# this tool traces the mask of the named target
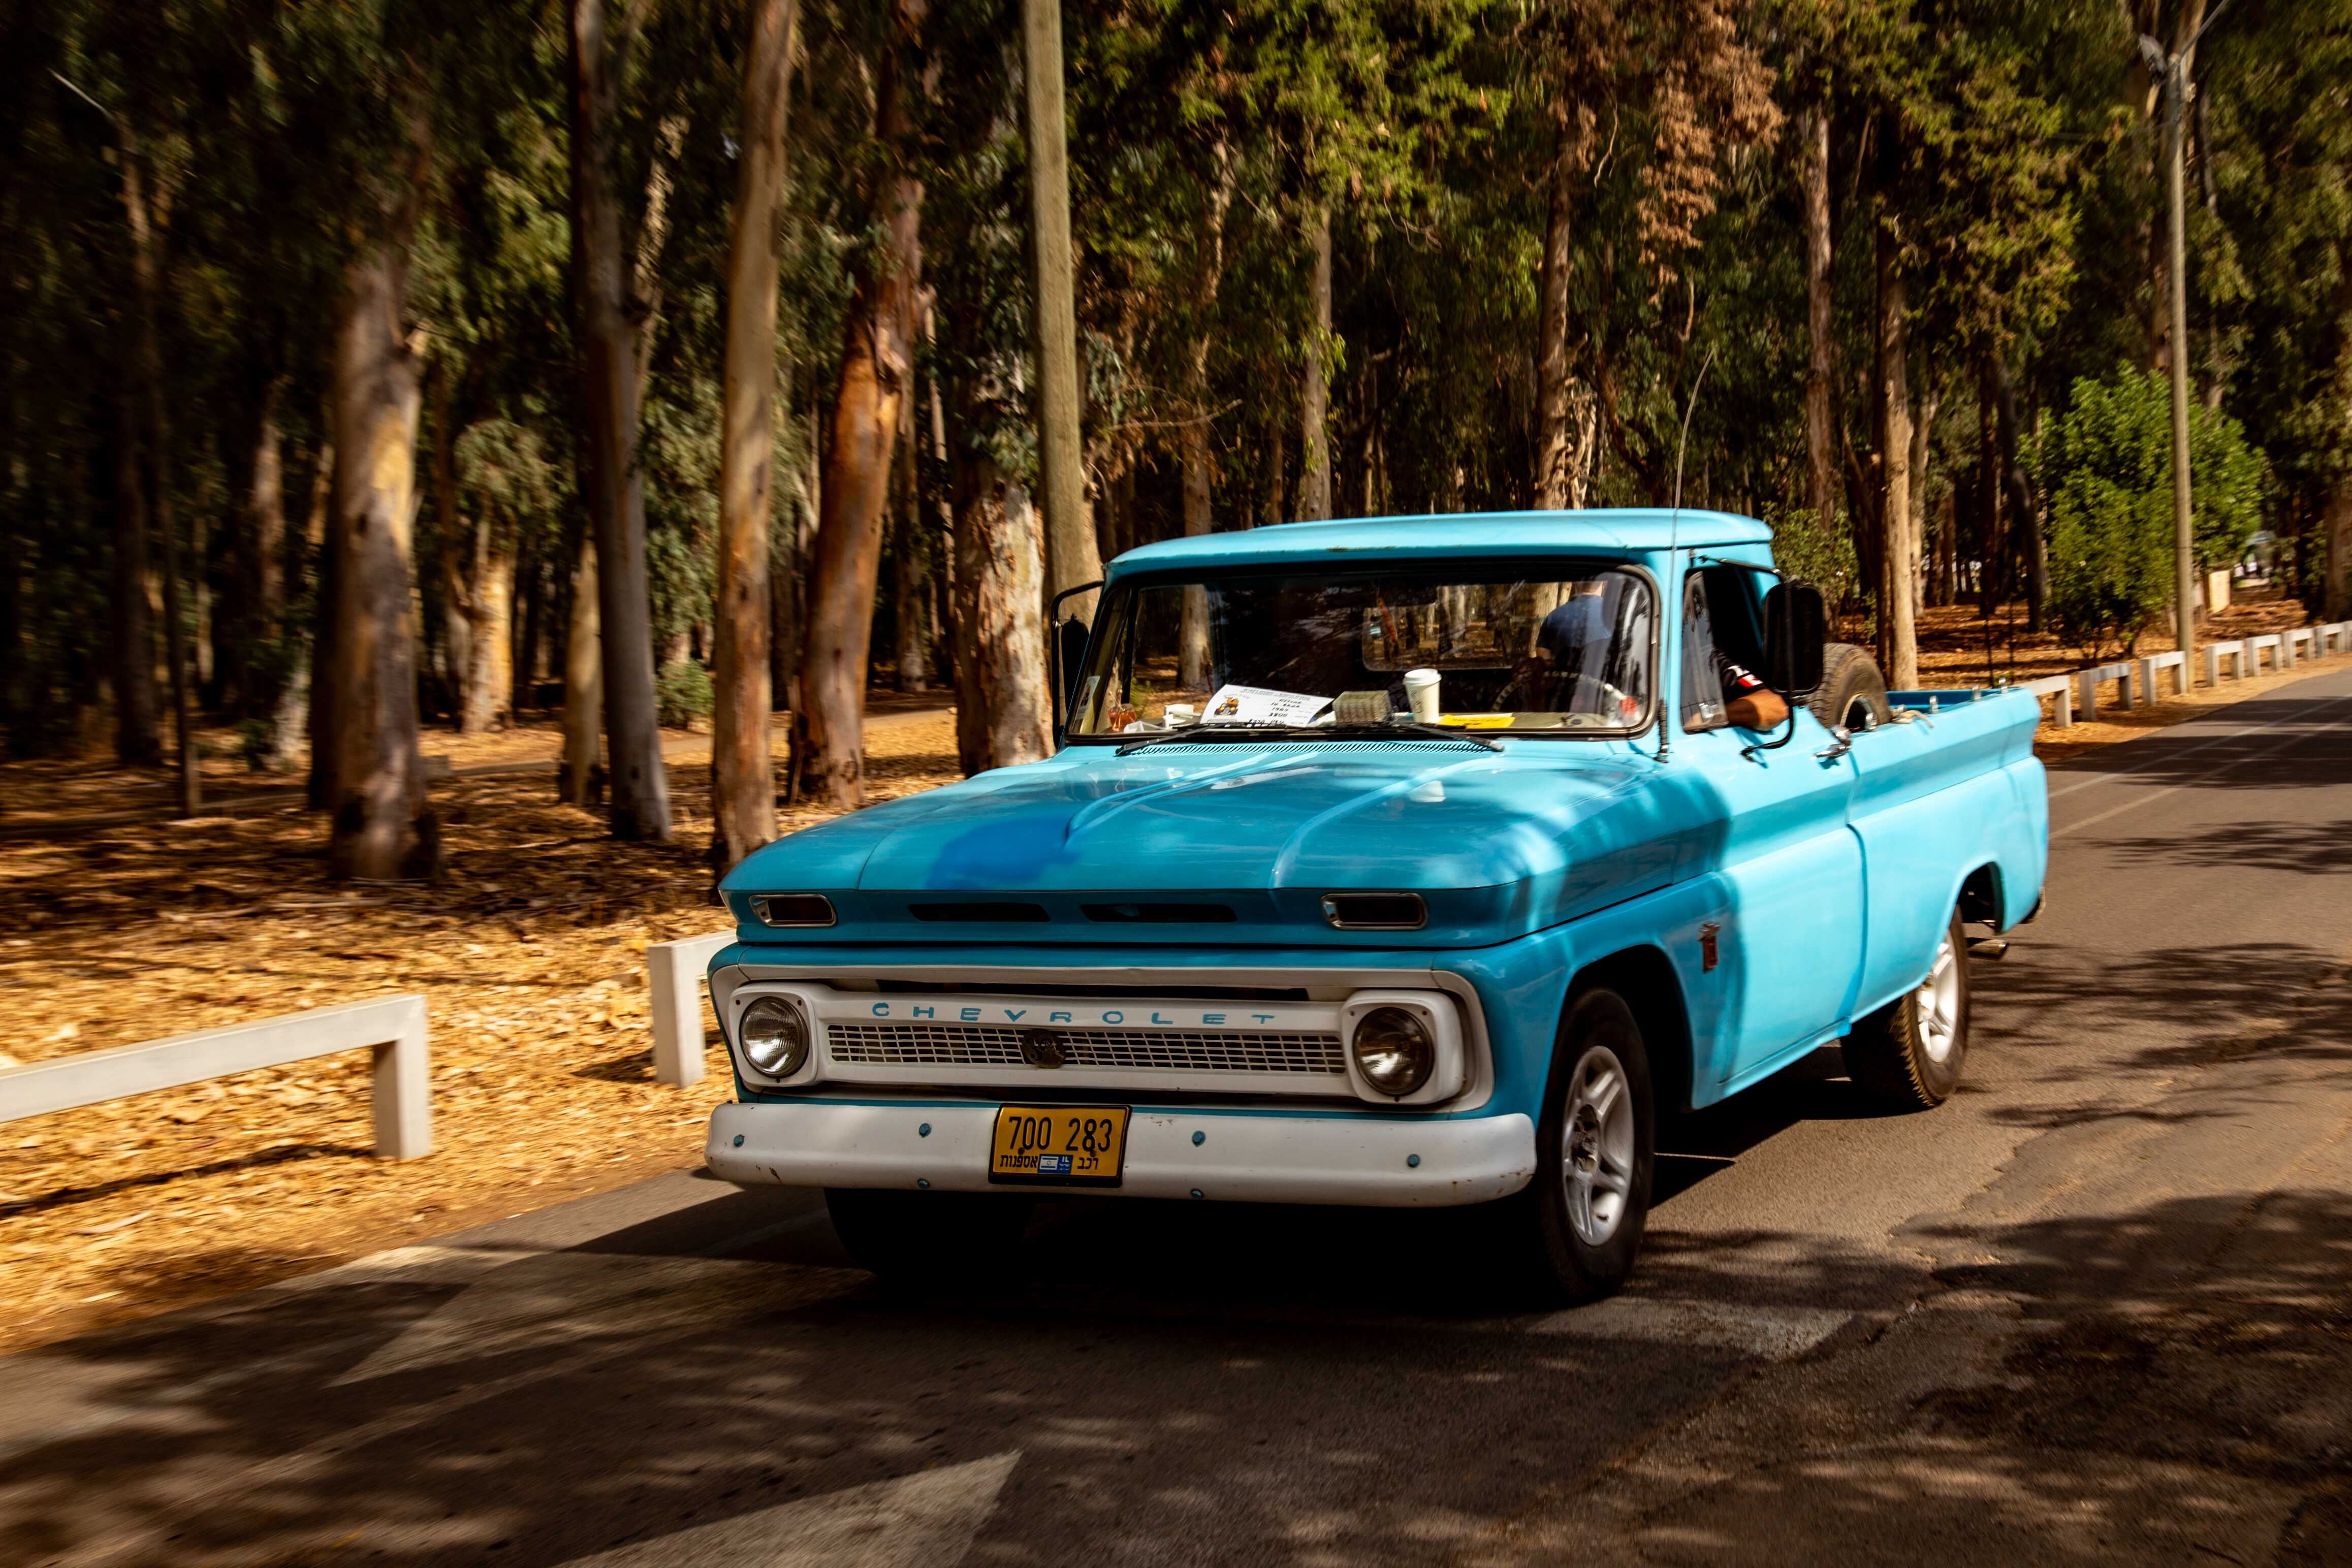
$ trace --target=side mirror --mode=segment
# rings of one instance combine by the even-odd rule
[[[1822,685],[1828,622],[1823,597],[1818,589],[1802,581],[1786,580],[1770,589],[1765,598],[1765,682],[1785,696],[1799,697],[1814,692]]]

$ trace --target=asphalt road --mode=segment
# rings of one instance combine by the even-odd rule
[[[1832,1051],[1667,1132],[1650,1249],[1633,1295],[1572,1314],[1515,1312],[1450,1217],[1097,1203],[1044,1213],[1014,1289],[963,1301],[894,1300],[840,1257],[817,1204],[796,1193],[744,1194],[683,1174],[0,1363],[0,1563],[901,1564],[1273,1563],[2352,1562],[2352,671],[2271,692],[2053,773],[2049,911],[1979,969],[1970,1082],[1935,1113],[1880,1117],[1855,1101]]]

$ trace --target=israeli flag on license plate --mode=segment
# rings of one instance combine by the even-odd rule
[[[1069,1176],[1072,1169],[1072,1156],[1067,1154],[1040,1154],[1038,1157],[1037,1173],[1042,1176]]]

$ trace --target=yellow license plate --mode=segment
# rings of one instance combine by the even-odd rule
[[[1125,1107],[1003,1105],[997,1113],[992,1141],[989,1178],[993,1183],[1085,1186],[1117,1186],[1120,1182],[1129,1110]]]

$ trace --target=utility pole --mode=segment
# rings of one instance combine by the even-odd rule
[[[2193,531],[2187,361],[2184,199],[2184,104],[2188,79],[2183,54],[2174,54],[2168,62],[2165,80],[2167,176],[2168,212],[2169,366],[2171,385],[2176,578],[2177,645],[2183,656],[2184,686],[2197,666]]]
[[[1085,505],[1079,438],[1078,390],[1060,0],[1023,0],[1025,89],[1034,254],[1034,331],[1039,380],[1040,489],[1045,521],[1047,595],[1100,578],[1100,558]]]
[[[2184,658],[2184,682],[2196,666],[2195,595],[2197,587],[2193,539],[2192,479],[2189,453],[2185,259],[2185,113],[2189,68],[2198,44],[2228,5],[2230,0],[2220,0],[2182,46],[2168,55],[2157,39],[2142,34],[2138,46],[2151,70],[2160,73],[2164,93],[2166,178],[2168,211],[2168,269],[2174,488],[2177,643]]]

